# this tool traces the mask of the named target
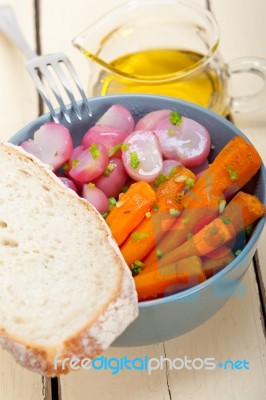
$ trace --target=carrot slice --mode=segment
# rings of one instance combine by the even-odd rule
[[[122,243],[141,221],[145,217],[145,213],[150,210],[150,209],[156,200],[156,196],[154,191],[149,184],[143,181],[139,181],[131,185],[127,192],[120,196],[119,200],[106,218],[106,221],[109,226],[114,237],[118,245],[121,245]]]
[[[141,273],[134,278],[139,301],[145,300],[178,292],[196,285],[206,280],[202,265],[201,259],[198,257],[190,257],[175,264],[169,265],[165,267],[153,270],[147,273]]]
[[[182,200],[182,203],[185,208],[189,206],[198,199],[200,204],[203,195],[199,193],[206,191],[212,194],[219,196],[223,194],[227,197],[232,195],[235,193],[252,178],[259,169],[261,164],[261,158],[254,146],[248,142],[241,136],[236,136],[222,149],[208,169],[199,179],[191,190],[186,194]]]
[[[175,168],[175,173],[159,186],[156,192],[157,202],[156,201],[157,211],[153,211],[149,214],[148,218],[144,218],[122,245],[120,249],[128,265],[132,265],[136,260],[141,261],[156,245],[166,233],[161,229],[161,225],[166,224],[170,227],[174,222],[174,216],[183,208],[181,207],[178,195],[183,193],[187,184],[195,181],[195,175],[189,170],[183,166],[180,165]]]
[[[234,238],[236,234],[265,214],[265,206],[254,196],[240,191],[231,201],[218,218],[215,219],[183,244],[164,256],[160,261],[160,265],[167,265],[193,255],[198,256],[203,256],[216,249],[222,246],[230,240]]]
[[[231,262],[235,257],[234,253],[232,252],[230,248],[226,246],[223,246],[218,249],[204,257],[203,256],[202,262],[202,266],[204,271],[207,278],[209,278],[221,270]]]

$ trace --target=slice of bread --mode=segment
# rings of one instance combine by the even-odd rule
[[[55,365],[54,360],[58,354],[61,359],[75,357],[92,359],[108,347],[138,315],[137,297],[132,276],[115,242],[107,225],[101,216],[87,201],[80,198],[71,190],[66,188],[48,167],[39,162],[35,157],[27,154],[18,147],[8,144],[0,144],[0,344],[12,353],[20,364],[32,370],[48,376],[54,376],[67,371],[69,367],[68,363]]]

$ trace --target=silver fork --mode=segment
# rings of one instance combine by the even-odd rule
[[[62,112],[67,122],[71,123],[72,108],[78,119],[82,119],[81,113],[71,87],[70,82],[72,80],[77,88],[87,112],[91,115],[91,111],[84,91],[76,72],[72,64],[65,54],[61,53],[56,53],[38,56],[30,47],[27,42],[21,31],[12,8],[8,6],[0,6],[0,30],[5,33],[7,37],[17,45],[24,54],[28,60],[24,65],[31,76],[40,94],[47,105],[52,117],[55,122],[59,122],[60,118],[58,112]],[[58,110],[54,107],[48,91],[44,83],[46,81],[48,85],[58,103],[60,109]],[[61,94],[62,89],[66,93],[72,107],[67,107]]]

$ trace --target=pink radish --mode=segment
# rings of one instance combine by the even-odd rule
[[[34,134],[34,138],[21,143],[21,145],[24,149],[32,154],[36,155],[40,160],[47,164],[52,166],[55,171],[62,166],[70,157],[73,150],[73,142],[69,130],[61,124],[50,122],[42,125]]]
[[[136,131],[129,135],[126,139],[124,143],[124,150],[122,154],[122,157],[125,168],[129,176],[135,180],[143,180],[147,182],[153,182],[155,178],[159,175],[162,169],[163,165],[163,160],[158,141],[156,137],[153,132],[149,131]]]
[[[107,150],[110,157],[121,157],[122,154],[120,148],[125,139],[129,134],[124,130],[105,125],[95,125],[88,130],[85,134],[82,140],[82,144],[85,148],[89,147],[93,143],[99,143],[104,144]]]
[[[107,166],[109,160],[107,151],[104,145],[98,144],[92,144],[90,147],[82,151],[75,160],[72,160],[71,164],[71,168],[68,173],[70,177],[81,183],[86,183],[90,182],[96,178],[101,175]]]
[[[110,159],[107,167],[103,174],[94,180],[96,187],[100,189],[105,193],[107,197],[117,197],[121,191],[122,188],[125,184],[128,178],[127,174],[122,161],[119,157]]]
[[[83,197],[91,203],[100,213],[104,213],[108,211],[108,209],[109,205],[107,196],[99,189],[92,183],[87,184],[83,185],[82,193],[82,197]]]
[[[96,125],[108,125],[112,127],[120,129],[127,132],[129,135],[134,129],[135,122],[131,113],[128,109],[121,105],[112,105],[102,116],[97,122]]]

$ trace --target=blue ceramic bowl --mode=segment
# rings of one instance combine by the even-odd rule
[[[239,256],[224,269],[208,280],[194,287],[177,294],[155,300],[139,303],[139,316],[118,339],[114,342],[113,346],[138,346],[161,342],[181,335],[191,330],[207,320],[219,310],[231,296],[245,296],[245,288],[240,280],[248,268],[256,249],[257,243],[265,222],[263,217],[257,224],[248,242]],[[116,95],[94,98],[89,101],[93,117],[88,116],[81,102],[79,106],[83,117],[82,122],[73,116],[73,124],[66,126],[70,129],[75,145],[79,144],[82,137],[89,126],[93,125],[102,114],[113,104],[121,104],[127,107],[133,114],[136,120],[151,111],[162,109],[169,109],[176,110],[185,116],[196,120],[207,128],[211,134],[212,144],[216,147],[211,153],[210,162],[233,136],[238,135],[245,137],[237,128],[226,119],[203,108],[177,99],[158,96],[142,95]],[[265,205],[266,199],[265,169],[263,165],[260,170],[244,189],[250,193],[255,194]],[[49,113],[40,117],[22,129],[9,141],[17,145],[22,141],[32,137],[34,132],[44,123],[52,120]],[[63,118],[59,116],[64,124]]]

